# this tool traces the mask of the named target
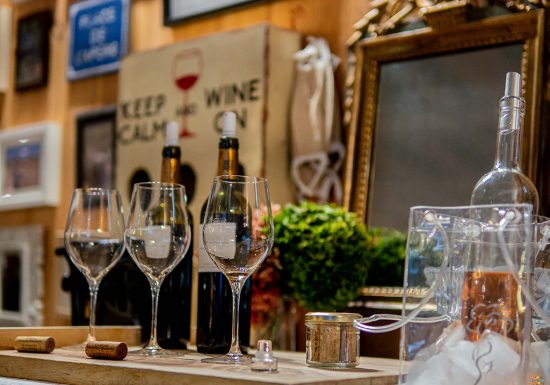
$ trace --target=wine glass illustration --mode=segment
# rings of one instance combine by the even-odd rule
[[[259,266],[269,253],[273,245],[274,229],[268,186],[266,178],[232,175],[216,176],[213,182],[204,217],[203,234],[204,247],[210,257],[229,281],[233,297],[232,316],[232,337],[231,346],[228,353],[224,356],[202,359],[203,363],[236,364],[250,363],[251,359],[241,353],[239,345],[239,305],[241,290],[245,282]]]
[[[193,137],[194,133],[189,130],[187,119],[188,97],[189,90],[193,88],[199,79],[200,77],[203,65],[203,57],[202,52],[198,49],[190,49],[178,53],[174,59],[172,65],[172,74],[175,84],[183,93],[183,103],[181,113],[181,124],[182,128],[180,133],[180,137]]]

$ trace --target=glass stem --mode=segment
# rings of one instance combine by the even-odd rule
[[[96,341],[95,331],[95,327],[96,319],[95,321],[96,313],[96,309],[97,297],[99,286],[98,282],[89,284],[90,300],[90,313],[89,332],[88,336],[87,341]]]
[[[148,349],[160,349],[157,340],[157,320],[158,302],[161,282],[155,281],[151,281],[152,308],[151,329],[151,333],[149,342],[147,346]]]
[[[239,316],[240,298],[242,286],[241,282],[237,281],[238,282],[230,282],[231,286],[232,294],[232,335],[231,346],[228,355],[235,357],[243,356],[242,355],[239,344]]]

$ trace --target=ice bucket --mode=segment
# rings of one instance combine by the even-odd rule
[[[544,380],[544,370],[532,364],[530,344],[532,331],[532,304],[536,311],[540,310],[531,292],[534,278],[533,266],[538,227],[534,223],[530,205],[492,205],[487,206],[439,207],[413,207],[410,213],[404,285],[403,307],[402,316],[378,315],[356,321],[356,327],[364,331],[378,333],[401,328],[400,357],[402,365],[401,384],[414,385],[460,384],[483,385],[487,384],[512,385],[529,384],[535,376]],[[383,326],[373,326],[374,321],[390,319],[396,322]],[[543,313],[541,323],[548,321]]]

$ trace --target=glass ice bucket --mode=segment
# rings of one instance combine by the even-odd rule
[[[533,220],[530,205],[486,206],[442,207],[413,207],[410,212],[402,315],[377,315],[359,320],[355,324],[358,329],[373,333],[380,333],[401,328],[400,356],[401,364],[400,384],[415,385],[518,385],[550,383],[550,377],[544,372],[550,370],[550,361],[536,359],[542,352],[548,354],[549,350],[547,342],[541,340],[539,352],[533,353],[530,340],[534,338],[532,316],[535,311],[541,325],[549,325],[547,317],[533,296],[534,274],[534,260],[538,243],[546,245],[550,236],[542,235],[542,230],[550,228]],[[376,323],[381,320],[395,322],[382,326]]]

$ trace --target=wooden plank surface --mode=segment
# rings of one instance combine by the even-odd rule
[[[14,349],[14,341],[17,336],[49,336],[54,337],[57,348],[65,346],[78,344],[86,340],[89,328],[86,326],[68,326],[64,327],[18,327],[0,328],[0,350],[10,349]],[[141,328],[138,326],[98,326],[96,329],[96,338],[99,340],[109,340],[125,342],[130,345],[135,345],[140,343],[141,335]]]
[[[52,354],[22,353],[9,350],[0,352],[0,376],[46,381],[63,384],[95,385],[100,384],[111,385],[171,384],[188,385],[248,385],[252,384],[265,385],[333,385],[341,384],[352,385],[396,385],[399,372],[399,361],[386,359],[362,357],[360,366],[354,369],[344,370],[328,370],[306,367],[304,353],[286,352],[276,352],[279,362],[279,371],[275,373],[252,372],[249,366],[239,365],[225,365],[205,364],[199,361],[206,356],[196,353],[188,353],[180,357],[158,358],[128,356],[124,361],[107,361],[87,358],[83,352],[65,351],[57,348]]]
[[[48,382],[29,380],[10,378],[4,377],[0,377],[0,385],[60,385],[54,383]]]

